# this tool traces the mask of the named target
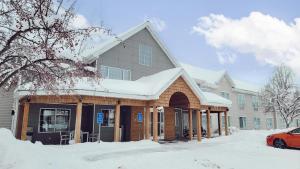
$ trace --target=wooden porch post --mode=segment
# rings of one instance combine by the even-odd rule
[[[154,105],[153,108],[153,141],[158,142],[158,111],[156,105]]]
[[[221,114],[222,113],[218,112],[218,132],[220,136],[222,135],[222,131],[221,122]]]
[[[74,134],[75,143],[80,143],[81,141],[81,126],[82,110],[82,103],[80,100],[77,104],[76,113],[75,129],[75,136]]]
[[[21,134],[21,140],[26,140],[27,138],[27,130],[28,124],[29,108],[29,102],[25,102],[24,104],[23,117],[22,125]]]
[[[120,121],[120,103],[118,100],[116,105],[115,112],[115,122],[114,126],[115,124],[114,129],[114,142],[119,142],[120,140],[120,131],[119,127]]]
[[[145,118],[145,137],[146,139],[150,139],[150,107],[148,103],[147,103],[146,107]]]
[[[189,109],[189,139],[192,140],[193,138],[193,130],[192,119],[192,115],[193,109]]]
[[[224,113],[225,119],[225,134],[227,137],[228,133],[228,121],[227,123],[228,119],[228,115],[226,110]]]
[[[201,115],[200,110],[197,110],[197,138],[199,142],[201,141],[202,137],[202,133],[201,128],[202,124],[200,123],[202,123],[201,119]]]
[[[207,113],[207,117],[206,115],[207,121],[207,138],[211,138],[211,134],[210,123],[210,108],[208,108]]]

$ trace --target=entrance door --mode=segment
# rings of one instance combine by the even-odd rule
[[[178,139],[182,137],[182,130],[183,132],[182,123],[182,119],[181,121],[182,117],[182,109],[178,108],[175,108],[175,124],[176,138]]]
[[[164,112],[162,111],[158,111],[158,132],[159,138],[163,140],[164,138],[165,131],[164,126]]]

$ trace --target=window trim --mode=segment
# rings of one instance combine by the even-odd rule
[[[114,108],[104,108],[104,109],[100,109],[101,112],[103,113],[103,110],[107,110],[108,111],[108,113],[111,111],[112,109],[114,113],[114,124],[113,125],[115,124],[115,112],[116,110]],[[107,126],[102,126],[103,123],[101,124],[101,127],[112,127],[112,126],[109,126],[109,119],[108,120]],[[110,115],[108,114],[108,116]],[[109,117],[108,118],[109,118]]]
[[[246,129],[247,127],[247,117],[245,116],[239,116],[239,128],[241,129]],[[241,125],[240,120],[241,118],[245,118],[245,126],[244,124],[243,128],[241,128],[240,123]]]
[[[63,108],[46,108],[42,107],[42,109],[41,107],[39,113],[38,128],[38,133],[57,133],[58,133],[62,131],[56,131],[55,128],[53,132],[52,131],[48,131],[42,132],[40,130],[40,122],[41,114],[42,110],[46,110],[44,109],[51,110],[55,110],[55,125],[56,123],[56,115],[57,109],[69,110],[70,114],[69,115],[69,122],[68,126],[69,124],[68,128],[70,129],[68,129],[70,132],[71,122],[71,116],[72,112],[71,109]]]
[[[220,91],[221,96],[226,99],[230,100],[230,93],[226,91]],[[228,98],[224,97],[226,95],[222,96],[222,93],[227,94],[228,94]]]
[[[254,125],[254,129],[261,129],[261,118],[257,117],[254,117],[253,120]],[[258,127],[259,128],[255,128],[258,126],[256,126],[256,122],[258,122],[259,122]],[[257,121],[257,120],[258,120],[259,121]]]
[[[151,46],[144,44],[140,43],[139,46],[139,64],[144,66],[151,67],[153,62],[153,50],[152,46]],[[143,58],[145,63],[145,64],[141,62],[141,52],[142,46],[147,47],[148,47],[152,50],[149,51],[151,51],[150,60],[149,66],[147,63],[146,65],[146,57]]]
[[[129,79],[126,79],[126,80],[131,81],[132,75],[131,71],[130,69],[126,69],[117,67],[102,65],[100,67],[100,72],[102,75],[102,68],[105,68],[103,67],[107,68],[107,77],[104,76],[103,78],[109,79],[113,79],[114,78],[110,78],[110,68],[113,69],[118,69],[122,71],[122,79],[115,79],[118,80],[125,80],[124,78],[124,72],[127,71],[129,72]]]
[[[252,95],[251,99],[252,105],[252,107],[254,111],[258,111],[259,109],[259,97],[255,95]],[[256,98],[256,102],[254,104],[254,99],[252,98]],[[254,107],[254,105],[255,105],[255,106]],[[257,107],[256,108],[256,106],[257,106]]]
[[[238,93],[237,98],[237,102],[240,109],[245,109],[246,105],[246,98],[245,94]],[[240,96],[244,96],[242,97],[243,99],[243,104],[240,104],[239,97]]]

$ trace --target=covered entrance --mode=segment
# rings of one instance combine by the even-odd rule
[[[20,115],[18,115],[19,122],[17,136],[23,140],[27,140],[27,134],[30,128],[31,121],[34,119],[28,115],[35,111],[38,119],[41,108],[35,108],[34,105],[39,104],[53,109],[53,105],[57,104],[57,107],[50,117],[47,116],[45,124],[38,121],[33,124],[34,128],[38,130],[41,126],[46,129],[56,127],[50,134],[47,132],[42,133],[38,131],[38,134],[43,134],[49,141],[53,142],[52,134],[59,136],[60,126],[65,126],[70,125],[66,129],[74,132],[74,139],[77,144],[82,141],[82,135],[85,131],[89,135],[98,133],[99,127],[95,121],[95,116],[99,111],[103,112],[105,118],[101,130],[101,138],[104,137],[109,141],[134,141],[153,138],[153,141],[182,139],[184,131],[188,132],[188,139],[193,139],[193,129],[197,136],[199,142],[201,139],[201,117],[202,109],[205,109],[208,114],[220,111],[224,111],[223,107],[219,111],[218,107],[204,107],[200,102],[206,97],[194,82],[185,74],[181,68],[174,68],[146,77],[133,81],[116,81],[103,79],[102,84],[96,87],[87,85],[91,83],[86,82],[86,89],[81,89],[74,88],[75,93],[69,95],[62,92],[58,95],[46,95],[42,91],[40,95],[30,95],[30,91],[24,90],[19,90],[20,100]],[[62,119],[69,119],[70,123],[66,120],[56,120],[56,116],[60,116],[59,112],[62,108],[70,110],[71,117]],[[143,116],[143,121],[137,118],[141,113]],[[136,86],[139,90],[132,89],[132,86]],[[220,101],[219,97],[216,101]],[[55,119],[50,121],[47,119]],[[193,121],[197,122],[193,125]]]

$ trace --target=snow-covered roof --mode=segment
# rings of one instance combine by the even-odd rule
[[[244,90],[254,92],[258,92],[260,91],[260,87],[256,85],[245,82],[235,79],[233,79],[235,86],[236,89]]]
[[[69,94],[70,90],[74,95],[80,95],[97,96],[118,98],[122,98],[142,100],[154,100],[159,99],[159,97],[177,78],[181,76],[186,82],[191,89],[201,102],[203,105],[208,105],[231,107],[231,101],[224,99],[219,96],[212,93],[207,92],[203,92],[197,85],[194,80],[190,78],[186,72],[181,67],[166,70],[149,76],[146,76],[134,81],[119,80],[111,79],[102,79],[101,82],[97,83],[94,81],[84,78],[78,79],[74,85],[71,88],[65,85],[60,85],[57,87],[59,95]],[[29,82],[28,84],[21,86],[16,90],[16,94],[20,96],[30,95],[33,91],[30,91],[31,85]],[[52,92],[50,92],[43,89],[39,89],[35,91],[35,95],[47,95]]]
[[[189,64],[184,63],[180,63],[181,65],[192,78],[198,83],[199,83],[210,86],[210,87],[215,88],[217,87],[219,81],[224,77],[226,77],[235,89],[237,89],[243,91],[255,92],[259,92],[260,88],[260,87],[255,85],[244,82],[239,80],[233,79],[229,76],[227,72],[223,70],[217,71],[200,68]]]
[[[98,58],[100,55],[112,48],[123,42],[140,31],[144,29],[146,29],[149,31],[153,38],[163,50],[170,60],[176,67],[179,66],[176,59],[172,56],[170,52],[167,48],[165,44],[162,42],[149,21],[146,21],[146,22],[131,28],[125,32],[124,32],[120,34],[115,37],[112,37],[108,38],[100,43],[93,49],[86,52],[82,54],[86,62],[91,62]]]
[[[180,63],[181,65],[185,70],[196,82],[201,83],[205,83],[208,85],[213,86],[217,85],[217,84],[221,79],[224,75],[225,73],[226,72],[222,70],[220,71],[216,71],[205,69],[190,65],[191,64]]]
[[[214,93],[208,92],[204,92],[203,90],[203,93],[205,97],[208,101],[207,105],[218,106],[223,106],[227,105],[227,107],[231,107],[229,105],[233,104],[232,103],[231,101],[220,96]]]

